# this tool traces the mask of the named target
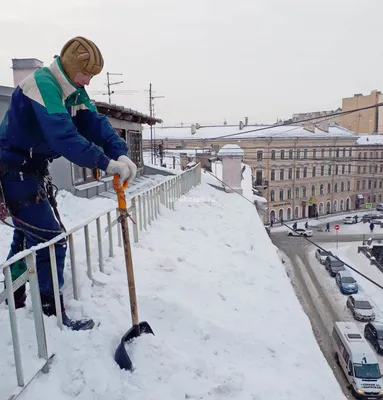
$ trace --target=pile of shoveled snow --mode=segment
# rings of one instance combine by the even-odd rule
[[[253,205],[234,193],[228,194],[209,185],[217,183],[213,177],[203,174],[202,184],[190,192],[177,204],[175,212],[162,208],[162,214],[141,237],[133,252],[140,320],[148,321],[156,334],[142,336],[127,347],[135,367],[134,373],[121,371],[112,358],[122,335],[131,327],[130,308],[122,248],[116,248],[116,256],[105,262],[105,275],[97,272],[97,246],[93,235],[93,265],[96,281],[92,284],[86,276],[85,253],[77,256],[82,301],[72,300],[70,268],[66,270],[65,295],[68,299],[68,313],[73,316],[89,315],[101,324],[91,332],[60,331],[56,326],[55,317],[45,318],[49,348],[56,354],[49,374],[40,376],[25,392],[25,398],[33,400],[68,400],[74,398],[81,400],[141,400],[220,399],[233,398],[250,400],[285,399],[344,399],[343,395],[315,340],[310,324],[297,299],[279,257],[266,232]],[[64,221],[70,226],[110,207],[110,200],[89,201],[62,194],[60,204]],[[12,350],[6,308],[0,308],[0,341],[2,394],[15,387]],[[31,370],[36,361],[33,321],[29,298],[27,309],[17,311],[24,352],[24,365]],[[75,237],[77,252],[83,245],[83,238],[80,233]],[[107,255],[108,240],[105,235],[103,253]],[[0,235],[6,241],[8,246],[9,236]]]

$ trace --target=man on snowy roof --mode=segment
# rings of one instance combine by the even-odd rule
[[[29,248],[42,242],[50,240],[61,232],[63,227],[56,211],[51,181],[49,176],[48,163],[62,156],[81,167],[92,169],[99,169],[111,174],[119,174],[121,180],[133,180],[136,174],[136,165],[127,157],[128,149],[126,142],[119,137],[105,116],[98,113],[96,107],[92,104],[84,86],[88,85],[93,77],[102,71],[104,63],[100,50],[92,41],[82,37],[75,37],[65,44],[59,56],[56,56],[51,66],[36,71],[23,80],[14,90],[9,108],[0,126],[0,179],[3,196],[16,228],[8,258],[22,250],[24,245]],[[53,294],[49,248],[37,251],[37,269],[43,310],[46,315],[57,315]],[[64,281],[63,274],[67,244],[63,241],[56,244],[56,253],[59,287],[63,286]],[[91,329],[94,325],[92,320],[73,321],[67,317],[61,294],[61,302],[63,314],[63,324],[74,330]],[[25,306],[26,293],[25,285],[15,292],[15,300],[17,308]],[[17,275],[12,271],[13,278]],[[21,267],[13,265],[11,268]]]

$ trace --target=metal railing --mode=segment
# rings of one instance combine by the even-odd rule
[[[14,356],[17,383],[18,387],[10,399],[15,399],[21,392],[26,385],[22,363],[22,358],[15,304],[13,293],[29,280],[30,291],[36,336],[38,357],[42,360],[40,371],[46,374],[49,370],[49,361],[52,356],[48,350],[36,266],[36,251],[49,247],[51,269],[58,327],[63,330],[55,248],[55,244],[66,237],[69,243],[69,255],[71,268],[73,295],[74,299],[79,300],[80,296],[80,289],[78,285],[78,272],[76,263],[79,253],[76,254],[74,236],[83,233],[87,271],[87,275],[90,280],[94,279],[94,272],[92,266],[91,236],[90,234],[91,226],[95,221],[98,253],[98,270],[104,274],[104,257],[103,234],[108,233],[108,257],[114,257],[113,227],[117,228],[118,247],[122,247],[122,235],[120,226],[117,222],[117,218],[112,222],[112,213],[118,214],[117,208],[114,207],[103,212],[83,223],[57,236],[51,240],[19,253],[0,265],[0,271],[3,270],[5,278],[5,290],[0,293],[0,304],[7,300]],[[199,163],[196,166],[166,180],[127,199],[129,206],[128,210],[134,222],[129,224],[133,232],[134,243],[137,243],[142,233],[147,230],[162,213],[161,205],[171,210],[175,210],[175,203],[180,197],[201,182],[201,167]],[[12,283],[10,266],[18,260],[24,260],[28,269]],[[101,224],[102,217],[106,218],[106,228],[103,233]]]

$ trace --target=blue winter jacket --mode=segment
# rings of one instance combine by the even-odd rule
[[[49,161],[62,156],[81,167],[96,168],[106,171],[109,161],[127,153],[128,149],[126,142],[120,138],[105,116],[97,112],[84,88],[78,88],[68,79],[62,68],[59,57],[56,57],[51,66],[40,69],[27,77],[16,88],[13,93],[10,106],[0,126],[0,161],[6,164],[12,169],[38,170],[46,168]]]

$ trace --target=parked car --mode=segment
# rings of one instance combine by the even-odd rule
[[[329,251],[324,251],[320,249],[317,249],[315,253],[316,258],[318,259],[321,264],[324,264],[327,256],[332,256],[333,254]]]
[[[383,354],[383,324],[382,322],[372,321],[373,322],[369,322],[365,325],[364,332],[364,336],[373,346],[378,354]]]
[[[354,294],[358,293],[358,285],[356,281],[350,274],[348,271],[341,271],[336,274],[336,275],[335,279],[338,286],[339,287],[342,294]]]
[[[301,236],[308,237],[312,236],[313,233],[312,230],[301,228],[299,228],[293,231],[289,231],[288,236]]]
[[[383,204],[381,203],[380,203],[376,205],[376,210],[381,212],[382,210],[383,212]]]
[[[368,299],[363,296],[359,295],[352,295],[348,297],[346,304],[351,311],[355,320],[362,321],[373,321],[375,318],[375,314],[372,306]]]
[[[346,224],[356,224],[358,219],[354,218],[358,216],[347,216],[343,219],[343,223]]]
[[[344,263],[336,258],[332,255],[331,256],[327,256],[325,260],[325,267],[326,269],[329,273],[331,277],[335,277],[337,273],[341,271],[345,271]]]
[[[383,214],[377,213],[367,213],[369,214],[364,214],[362,218],[362,222],[365,223],[377,220],[383,218]]]

